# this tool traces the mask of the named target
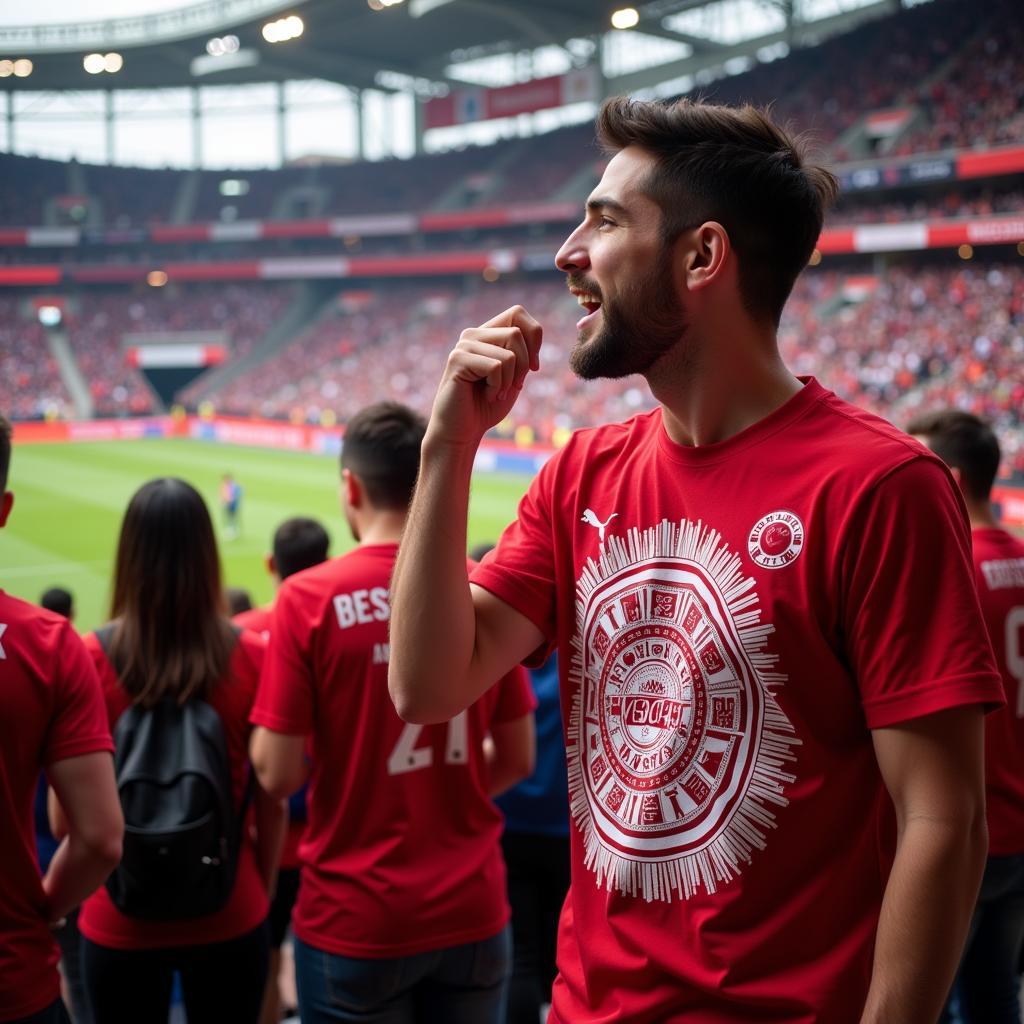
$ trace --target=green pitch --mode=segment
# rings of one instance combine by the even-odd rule
[[[331,555],[341,554],[353,545],[338,504],[338,465],[334,457],[229,446],[182,439],[14,446],[8,487],[16,493],[15,505],[7,526],[0,534],[0,585],[7,592],[34,602],[48,586],[65,586],[76,598],[76,626],[84,633],[106,620],[111,590],[111,575],[119,525],[130,497],[141,484],[156,476],[178,476],[192,483],[205,497],[217,531],[226,585],[246,588],[257,605],[271,600],[272,586],[263,564],[273,530],[282,520],[295,515],[313,516],[323,522],[331,538]],[[525,475],[480,474],[474,481],[469,533],[469,546],[495,538],[515,515],[517,502],[530,481]],[[232,472],[243,487],[240,537],[229,539],[221,521],[218,490],[222,474]]]

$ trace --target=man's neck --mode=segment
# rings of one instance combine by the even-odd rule
[[[991,505],[988,501],[978,501],[971,499],[966,499],[969,521],[972,529],[1000,529],[1000,524],[993,513]]]
[[[786,368],[777,350],[774,331],[747,323],[741,331],[735,323],[703,332],[705,336],[683,338],[676,350],[668,354],[648,373],[648,382],[655,397],[661,404],[665,427],[670,439],[680,445],[701,446],[726,440],[760,421],[779,408],[800,391],[802,384]]]
[[[400,542],[406,519],[406,513],[402,511],[386,510],[373,513],[362,525],[360,532],[359,546],[390,544],[396,544]]]

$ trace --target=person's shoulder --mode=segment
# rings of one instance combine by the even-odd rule
[[[378,553],[374,548],[359,547],[314,566],[297,572],[284,580],[275,601],[292,607],[300,606],[307,610],[313,609],[317,606],[329,604],[335,595],[343,590],[365,585],[379,576],[389,578],[391,565],[397,552],[397,545],[386,564],[380,565],[374,556]]]
[[[67,618],[0,590],[0,644],[28,651],[54,651],[70,636],[77,640],[78,636]]]
[[[840,398],[832,392],[821,387],[821,394],[803,423],[804,431],[816,438],[815,442],[830,461],[835,471],[855,474],[864,481],[877,482],[901,467],[915,463],[926,463],[936,468],[941,475],[948,476],[948,471],[940,459],[919,441],[883,418]]]
[[[1013,560],[1024,559],[1024,540],[1001,527],[986,527],[972,530],[973,547],[976,561],[980,562],[986,560]]]

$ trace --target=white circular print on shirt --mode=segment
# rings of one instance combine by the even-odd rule
[[[586,845],[586,864],[596,873],[598,884],[649,900],[685,898],[702,889],[710,893],[740,872],[775,820],[770,806],[783,806],[796,737],[769,688],[785,682],[766,648],[772,625],[762,624],[753,580],[742,575],[740,557],[727,549],[717,533],[698,524],[662,522],[660,526],[609,538],[598,561],[589,560],[577,584],[577,631],[570,677],[575,685],[568,744],[571,805]]]

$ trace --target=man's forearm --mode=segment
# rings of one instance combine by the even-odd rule
[[[423,446],[420,476],[404,534],[392,583],[391,602],[389,688],[399,714],[407,720],[424,723],[450,720],[477,697],[470,672],[475,644],[475,616],[466,567],[466,539],[469,493],[476,447],[435,443],[428,434]]]
[[[897,853],[885,892],[877,934],[871,985],[860,1024],[935,1024],[951,985],[964,943],[984,867],[987,843],[983,814],[972,824],[923,818],[908,821],[898,843]]]
[[[102,884],[120,861],[120,836],[103,846],[89,846],[76,833],[71,833],[61,843],[54,855],[42,883],[47,902],[46,914],[51,923],[64,917]]]

